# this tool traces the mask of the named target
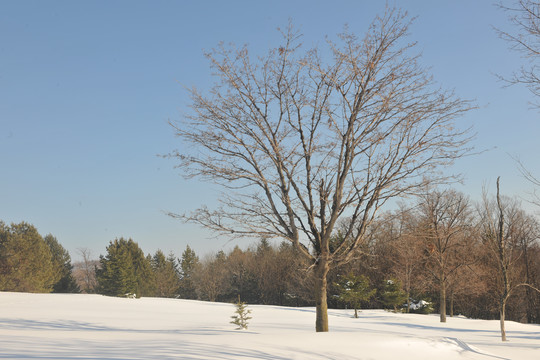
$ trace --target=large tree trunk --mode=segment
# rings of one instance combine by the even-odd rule
[[[327,276],[329,269],[328,263],[320,259],[315,266],[315,290],[316,312],[316,332],[329,332],[328,320],[327,289]]]
[[[442,280],[440,286],[440,322],[445,323],[446,321],[446,285],[444,280]]]

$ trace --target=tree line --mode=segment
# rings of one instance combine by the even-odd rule
[[[449,316],[459,314],[469,317],[487,319],[500,319],[501,301],[505,303],[505,318],[530,323],[540,323],[540,227],[537,218],[527,213],[515,199],[502,196],[491,198],[485,193],[481,201],[474,203],[463,193],[449,189],[429,191],[409,205],[402,204],[397,210],[383,213],[375,221],[364,243],[351,262],[331,270],[328,275],[327,297],[329,308],[353,307],[355,300],[347,301],[346,284],[360,284],[357,306],[368,308],[394,308],[413,309],[419,302],[432,303],[430,307],[439,312],[442,323]],[[273,246],[264,237],[259,243],[245,250],[237,248],[226,254],[222,251],[195,261],[189,273],[192,289],[188,298],[212,301],[234,302],[239,294],[244,302],[294,306],[314,305],[313,294],[314,275],[312,263],[297,255],[295,247],[287,241]],[[343,234],[339,226],[329,245],[341,243]],[[399,288],[390,290],[389,284]],[[362,281],[367,283],[362,291]]]
[[[384,308],[402,310],[438,311],[443,323],[447,317],[459,314],[473,318],[498,319],[504,309],[506,319],[531,323],[540,323],[540,225],[536,217],[529,214],[512,198],[501,196],[490,198],[486,193],[480,202],[474,203],[464,194],[451,189],[429,191],[410,204],[401,204],[396,210],[383,213],[375,220],[365,242],[349,263],[332,269],[328,274],[327,305],[332,308]],[[72,265],[69,254],[51,234],[42,237],[32,225],[24,223],[7,226],[0,222],[0,291],[58,292],[84,292],[115,296],[152,296],[226,302],[236,302],[239,298],[247,303],[289,306],[314,306],[313,287],[316,280],[312,264],[297,254],[297,249],[289,242],[276,242],[265,237],[246,249],[236,247],[228,252],[221,251],[200,257],[188,245],[179,258],[173,253],[166,254],[159,250],[147,256],[133,239],[119,238],[111,241],[98,261],[91,259],[87,251],[81,250],[83,260]],[[331,247],[342,242],[343,231],[339,225],[331,240]],[[419,303],[428,305],[418,308]]]

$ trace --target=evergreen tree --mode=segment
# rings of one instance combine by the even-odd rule
[[[357,276],[352,273],[350,273],[344,276],[341,276],[337,284],[336,284],[340,290],[339,297],[341,301],[353,307],[355,312],[353,317],[358,318],[358,313],[357,309],[359,308],[362,301],[366,301],[375,295],[377,289],[370,289],[369,283],[369,279],[363,275]]]
[[[273,251],[273,249],[268,239],[264,237],[262,237],[257,245],[257,251],[256,251],[258,256],[263,256]]]
[[[384,282],[383,289],[381,295],[381,299],[385,308],[392,308],[397,312],[397,307],[402,305],[406,300],[406,293],[402,289],[401,282],[397,279],[389,279]]]
[[[58,279],[58,274],[53,262],[50,250],[46,243],[33,225],[23,222],[17,224],[13,224],[9,227],[0,221],[0,291],[7,291],[36,292],[51,292],[55,283]]]
[[[161,250],[157,250],[154,256],[150,260],[154,275],[156,296],[161,297],[173,297],[178,294],[179,284],[179,276],[176,261],[176,259],[172,253],[166,258],[164,254]]]
[[[196,284],[195,285],[194,275],[200,265],[199,259],[195,252],[187,245],[185,250],[182,254],[180,262],[180,282],[179,293],[181,298],[186,299],[197,299]]]
[[[131,239],[120,238],[115,240],[108,245],[106,256],[100,255],[100,261],[101,269],[97,269],[98,290],[101,294],[113,296],[124,296],[127,294],[136,294],[137,297],[144,296],[151,296],[154,292],[154,282],[153,275],[149,260],[146,258],[136,242]]]
[[[81,292],[73,276],[73,267],[71,263],[71,258],[68,251],[61,245],[53,235],[49,234],[44,237],[44,240],[48,246],[51,253],[53,265],[55,269],[55,277],[58,280],[54,283],[53,292],[58,293],[70,293]]]
[[[241,330],[248,329],[248,322],[252,317],[248,316],[252,311],[247,309],[247,304],[241,301],[238,295],[238,301],[235,305],[236,309],[234,314],[237,314],[230,317],[234,320],[229,323],[237,326],[237,330]]]

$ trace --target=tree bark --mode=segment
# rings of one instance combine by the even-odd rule
[[[446,323],[446,285],[444,279],[440,284],[440,322],[445,323]]]
[[[501,340],[503,341],[507,341],[505,327],[505,311],[506,301],[503,299],[501,299],[500,304],[500,320]]]
[[[454,315],[454,294],[455,293],[451,292],[450,297],[449,315],[451,317],[455,316]]]
[[[329,270],[329,266],[327,262],[320,259],[315,265],[315,290],[316,312],[316,332],[329,332],[328,320],[327,289],[327,275]]]
[[[525,291],[526,293],[526,300],[527,306],[526,315],[527,323],[534,324],[534,308],[535,310],[534,301],[534,297],[535,295],[530,287],[527,287]],[[530,274],[529,265],[528,246],[525,242],[523,245],[523,257],[525,268],[525,283],[530,284],[532,283]]]
[[[410,292],[411,291],[407,290],[407,306],[406,313],[409,313],[410,311]]]

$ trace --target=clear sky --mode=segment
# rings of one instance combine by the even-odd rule
[[[213,201],[217,193],[209,184],[184,180],[174,161],[157,156],[181,147],[167,121],[181,119],[189,102],[184,86],[206,89],[212,84],[211,71],[202,53],[222,41],[248,45],[253,51],[261,53],[280,45],[277,27],[285,27],[289,19],[304,33],[304,43],[309,46],[324,42],[324,36],[339,33],[345,25],[361,36],[375,15],[384,11],[384,1],[136,1],[52,1],[0,0],[0,219],[7,223],[25,221],[34,224],[42,235],[52,233],[77,261],[77,248],[89,248],[96,258],[104,253],[109,241],[121,236],[133,238],[147,254],[159,249],[180,255],[188,244],[200,254],[231,247],[225,240],[209,239],[209,234],[193,225],[186,225],[165,215],[164,210],[181,213]],[[532,188],[519,174],[510,155],[519,157],[535,174],[540,174],[539,154],[540,114],[527,103],[533,99],[522,87],[503,88],[494,74],[508,75],[524,61],[498,38],[491,26],[508,29],[507,17],[488,0],[420,1],[404,0],[397,4],[417,18],[411,29],[411,40],[418,41],[424,64],[430,66],[435,79],[442,87],[454,89],[459,96],[476,100],[479,108],[459,121],[465,126],[472,124],[477,135],[474,146],[487,152],[461,161],[451,170],[465,175],[465,184],[456,187],[477,200],[484,184],[494,186],[496,176],[501,175],[502,192],[523,198]]]

